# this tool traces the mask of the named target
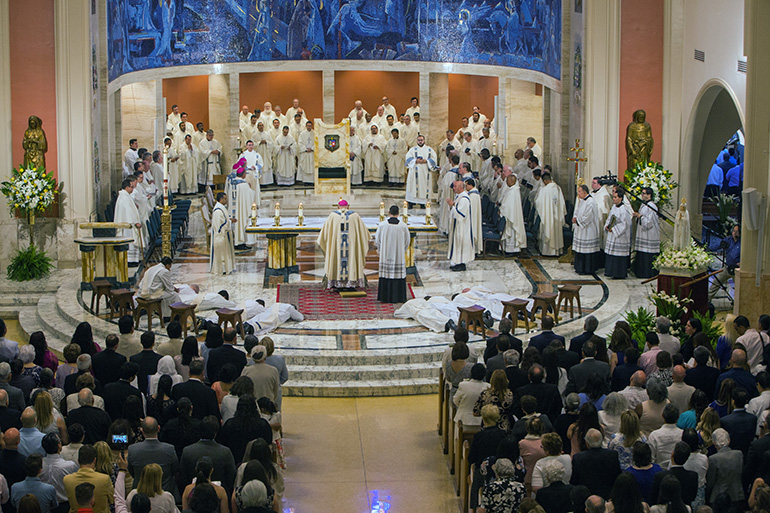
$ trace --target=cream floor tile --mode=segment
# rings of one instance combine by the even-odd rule
[[[370,511],[365,482],[325,483],[304,483],[287,483],[286,493],[282,501],[282,513],[366,513]]]
[[[426,480],[368,481],[370,508],[371,513],[389,511],[403,513],[457,513],[459,509],[459,500],[449,480],[437,479],[439,480]]]

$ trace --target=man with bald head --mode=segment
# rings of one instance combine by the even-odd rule
[[[8,402],[8,393],[4,390],[0,389],[0,431],[4,432],[11,427],[17,428],[21,428],[20,411],[9,407]]]
[[[0,472],[6,479],[9,488],[16,483],[22,481],[26,478],[25,467],[25,456],[21,455],[18,450],[18,446],[20,442],[20,433],[18,429],[14,428],[9,428],[4,432],[3,437],[4,447],[0,453]]]
[[[20,412],[25,408],[26,404],[22,390],[9,384],[11,377],[11,368],[8,362],[0,362],[0,389],[6,391],[8,396],[8,405],[12,408]]]
[[[584,485],[594,494],[606,499],[610,497],[610,492],[617,476],[621,473],[617,451],[602,448],[603,435],[599,430],[592,428],[585,434],[585,442],[588,449],[574,455],[572,462],[572,475],[570,483],[575,486]]]
[[[155,463],[161,466],[163,472],[162,483],[163,490],[173,494],[178,503],[181,499],[175,478],[179,466],[179,462],[174,445],[158,441],[159,426],[156,419],[148,416],[141,422],[141,429],[145,438],[143,442],[133,444],[129,447],[127,456],[128,464],[128,471],[134,478],[134,487],[138,484],[142,471],[148,464]]]
[[[85,430],[84,443],[90,444],[94,444],[98,441],[107,439],[108,432],[111,421],[110,416],[103,410],[94,406],[94,396],[93,391],[88,388],[83,388],[78,393],[78,401],[79,407],[71,411],[67,417],[66,421],[68,427],[74,424],[81,424]]]
[[[21,416],[22,426],[20,433],[20,440],[18,448],[20,454],[25,457],[35,453],[44,455],[45,453],[42,447],[42,440],[45,435],[36,428],[37,420],[37,416],[35,410],[31,407],[26,407]]]
[[[644,387],[646,380],[646,375],[643,370],[639,370],[632,375],[629,382],[629,385],[618,393],[624,396],[629,404],[629,409],[634,409],[638,405],[647,400],[648,396]]]
[[[596,495],[591,495],[585,502],[585,509],[586,513],[604,513],[606,509],[606,504],[605,500],[601,497]]]
[[[684,381],[686,374],[685,366],[678,365],[673,368],[672,373],[673,382],[671,386],[668,387],[668,397],[670,402],[676,406],[680,412],[685,412],[689,410],[689,405],[690,399],[695,389],[693,386],[685,384]]]
[[[715,385],[715,395],[719,391],[722,383],[725,379],[730,378],[734,380],[736,388],[743,388],[749,393],[749,399],[757,396],[758,392],[756,386],[756,380],[749,370],[746,351],[739,349],[734,349],[732,352],[728,369],[717,378]]]

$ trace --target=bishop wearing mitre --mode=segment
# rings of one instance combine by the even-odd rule
[[[317,243],[324,252],[325,274],[323,284],[327,289],[334,288],[346,289],[367,287],[367,283],[364,271],[366,255],[369,248],[370,233],[361,218],[356,212],[349,210],[348,201],[340,200],[338,208],[329,215],[322,228],[317,239]]]

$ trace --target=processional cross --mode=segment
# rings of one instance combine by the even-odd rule
[[[579,176],[579,164],[582,162],[587,162],[589,158],[585,157],[581,157],[580,153],[586,151],[580,147],[580,139],[576,139],[575,147],[570,148],[569,152],[575,152],[575,157],[568,157],[566,160],[569,162],[575,162],[575,182],[576,188],[585,182]]]

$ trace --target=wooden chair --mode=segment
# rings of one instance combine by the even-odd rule
[[[467,482],[467,474],[464,476],[461,471],[463,467],[463,453],[462,448],[464,443],[471,443],[476,433],[480,431],[481,427],[479,426],[464,426],[461,421],[458,421],[457,426],[456,449],[456,466],[458,470],[457,475],[457,480],[456,482],[458,491],[461,487],[460,479],[461,481],[464,477]]]
[[[211,240],[211,211],[204,201],[200,207],[202,217],[205,231],[206,235],[206,241],[207,249],[210,249]]]
[[[219,192],[225,190],[225,186],[227,178],[227,175],[222,174],[220,175],[213,175],[213,189]]]
[[[198,324],[196,321],[195,310],[196,306],[184,303],[185,302],[179,302],[169,305],[171,312],[171,319],[173,320],[178,317],[183,330],[183,337],[187,338],[188,328],[188,320],[192,319],[196,338],[198,335]]]
[[[163,317],[161,305],[162,300],[160,298],[156,299],[145,299],[138,297],[136,298],[137,306],[134,312],[135,328],[138,328],[143,309],[146,313],[148,322],[148,331],[152,330],[152,320],[153,312],[157,314],[160,320],[161,328],[165,328],[165,323]]]
[[[116,313],[121,317],[125,315],[133,314],[135,309],[133,299],[133,291],[123,288],[117,289],[110,290],[110,294],[109,298],[110,308],[109,320],[111,321]]]
[[[92,290],[91,302],[90,306],[92,313],[94,310],[94,302],[96,306],[95,314],[98,315],[101,298],[104,297],[106,302],[106,306],[109,306],[110,292],[112,285],[108,280],[96,280],[91,282]]]
[[[527,334],[529,331],[529,317],[527,313],[526,308],[528,301],[524,299],[517,298],[509,301],[501,301],[504,306],[503,317],[504,319],[510,312],[513,325],[512,328],[512,334],[517,329],[519,320],[518,316],[519,312],[523,312],[524,321]]]
[[[549,306],[554,313],[554,320],[558,323],[558,308],[556,301],[558,294],[549,292],[544,292],[533,295],[534,302],[531,313],[531,321],[535,320],[536,311],[539,307],[541,310],[541,322],[544,315],[546,316]]]
[[[439,376],[438,383],[439,381],[438,398],[438,425],[437,427],[438,435],[441,436],[443,432],[443,411],[444,401],[446,400],[445,391],[445,383],[444,370],[440,366],[439,371]]]
[[[474,334],[478,334],[479,327],[483,338],[486,339],[485,332],[485,326],[483,316],[485,310],[483,307],[474,305],[469,307],[457,307],[460,312],[458,325],[462,326],[464,320],[466,329],[470,332],[472,328]]]
[[[570,312],[570,319],[574,318],[574,301],[577,301],[579,316],[582,316],[582,309],[579,292],[582,287],[581,285],[573,284],[559,286],[559,295],[557,303],[557,308],[562,311],[566,310],[567,303],[569,302]],[[564,302],[564,308],[562,308],[562,302]]]
[[[227,328],[228,323],[234,328],[238,330],[242,338],[245,338],[245,332],[241,316],[244,311],[243,309],[236,310],[227,308],[222,308],[216,311],[218,318],[218,324],[223,330]]]

